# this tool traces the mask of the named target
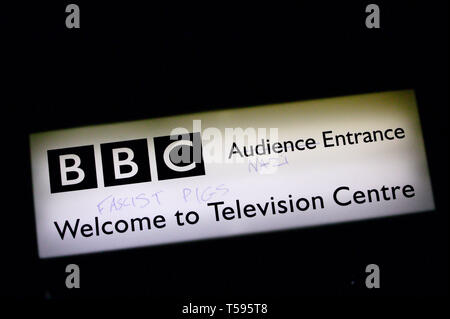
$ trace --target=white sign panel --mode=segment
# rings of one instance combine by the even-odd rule
[[[33,188],[39,252],[41,258],[78,254],[294,228],[433,210],[434,204],[418,111],[413,90],[390,92],[209,112],[123,123],[93,126],[32,134],[30,138]]]

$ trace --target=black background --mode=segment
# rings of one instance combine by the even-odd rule
[[[19,297],[26,296],[40,299],[91,296],[177,296],[184,298],[199,296],[254,296],[259,303],[265,298],[256,296],[346,295],[429,295],[448,294],[448,1],[376,1],[381,10],[381,30],[367,29],[365,25],[365,6],[371,2],[332,1],[301,1],[294,5],[257,4],[247,7],[220,2],[211,5],[189,4],[145,5],[141,2],[75,1],[81,8],[81,29],[65,29],[65,7],[69,2],[43,2],[2,7],[1,26],[3,62],[2,107],[2,182],[6,189],[2,194],[1,261],[2,286],[0,294]],[[437,209],[426,213],[291,231],[45,260],[38,260],[32,197],[28,135],[33,132],[77,126],[147,118],[198,111],[410,88],[416,91],[423,128]],[[381,290],[367,290],[364,284],[366,264],[377,263],[381,269]],[[65,289],[65,265],[76,262],[81,268],[81,290]]]

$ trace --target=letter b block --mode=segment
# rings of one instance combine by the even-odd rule
[[[55,193],[95,188],[97,187],[96,167],[95,163],[94,148],[93,144],[92,145],[84,146],[60,149],[48,150],[47,152],[49,168],[50,186],[51,193]]]
[[[145,182],[151,181],[149,159],[147,143],[147,139],[140,139],[134,140],[101,144],[101,153],[103,169],[104,183],[105,187],[112,186]]]

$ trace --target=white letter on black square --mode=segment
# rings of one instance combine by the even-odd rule
[[[101,144],[101,152],[103,168],[104,183],[105,187],[112,186],[145,182],[151,181],[149,160],[147,143],[147,139],[140,139],[134,140]]]
[[[154,140],[155,152],[157,165],[158,179],[162,180],[186,177],[205,175],[205,169],[202,154],[202,146],[200,133],[192,133],[176,136],[169,136],[155,137]]]

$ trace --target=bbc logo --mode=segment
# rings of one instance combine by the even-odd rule
[[[146,182],[151,182],[151,173],[147,139],[139,139],[100,144],[101,158],[103,170],[104,187]],[[51,150],[47,150],[51,193],[55,193],[88,189],[96,188],[98,187],[94,145],[82,146]],[[155,137],[154,143],[158,180],[164,180],[205,175],[204,161],[202,155],[201,133],[189,133],[189,134]]]

